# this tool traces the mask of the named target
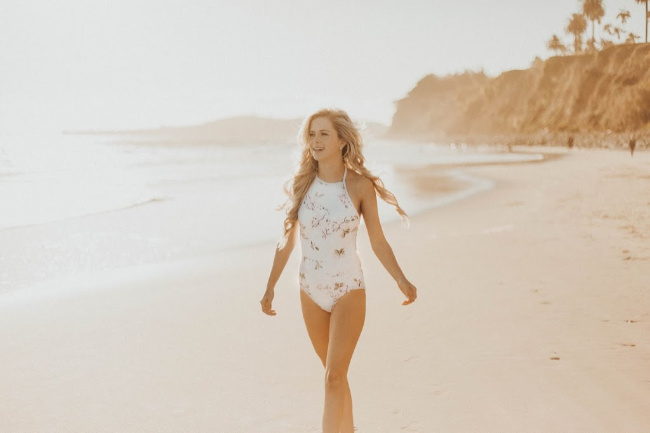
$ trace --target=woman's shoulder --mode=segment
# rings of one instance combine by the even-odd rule
[[[369,193],[374,192],[374,185],[372,180],[352,170],[348,170],[347,178],[348,180],[348,188],[353,190],[357,196],[363,196]]]

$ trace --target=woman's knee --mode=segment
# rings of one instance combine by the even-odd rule
[[[326,387],[331,388],[341,387],[344,386],[347,380],[347,372],[340,368],[326,367],[325,376],[325,383]]]

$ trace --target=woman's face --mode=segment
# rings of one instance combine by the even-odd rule
[[[330,119],[326,117],[316,117],[311,122],[309,133],[309,145],[312,156],[316,161],[321,161],[332,158],[342,158],[342,152],[343,140],[339,138]]]

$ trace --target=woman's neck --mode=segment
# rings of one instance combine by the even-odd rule
[[[319,162],[317,174],[320,179],[327,182],[337,182],[341,180],[343,176],[345,169],[344,161],[340,160],[327,163]]]

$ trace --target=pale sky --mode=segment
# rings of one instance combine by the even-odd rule
[[[394,110],[394,102],[407,94],[423,76],[481,69],[494,76],[506,70],[527,68],[536,56],[549,57],[546,42],[554,32],[571,42],[564,32],[569,16],[580,8],[577,0],[520,1],[386,0],[313,1],[309,0],[55,0],[1,0],[0,11],[0,132],[30,129],[102,129],[152,127],[199,123],[236,115],[251,114],[273,117],[303,117],[319,107],[334,106],[346,109],[356,119],[390,123]],[[643,37],[643,8],[632,0],[605,0],[606,16],[603,22],[611,22],[622,7],[633,13],[625,28]]]

